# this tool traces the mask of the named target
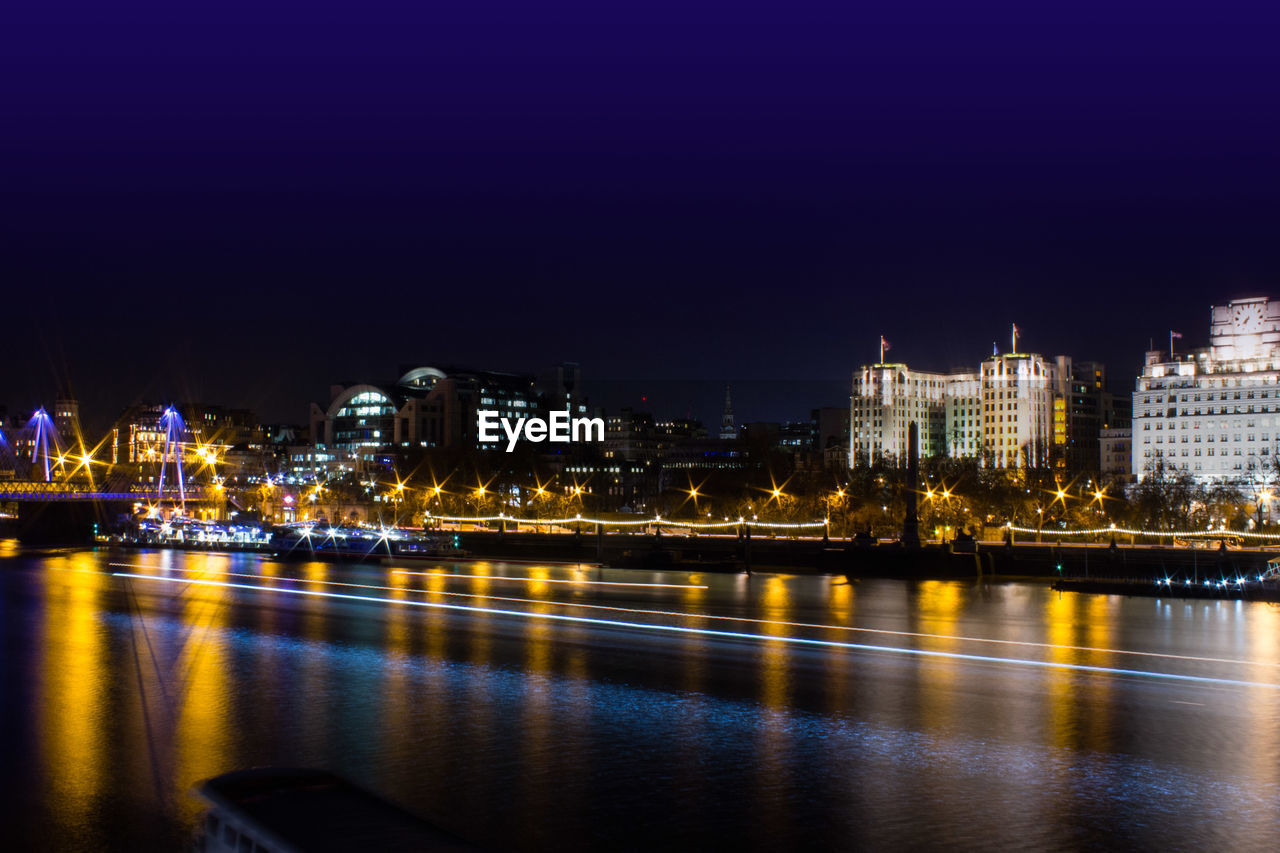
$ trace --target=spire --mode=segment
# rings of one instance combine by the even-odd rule
[[[730,386],[726,384],[725,400],[720,433],[720,439],[732,439],[737,437],[737,430],[735,426],[730,391]]]

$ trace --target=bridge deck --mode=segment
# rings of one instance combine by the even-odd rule
[[[72,502],[169,501],[204,502],[211,498],[202,488],[190,488],[182,495],[175,489],[165,489],[162,493],[157,490],[128,489],[110,485],[98,488],[74,484],[41,482],[8,481],[0,483],[0,502]]]

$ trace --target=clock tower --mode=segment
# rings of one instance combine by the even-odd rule
[[[1199,484],[1229,483],[1254,491],[1280,455],[1280,300],[1254,296],[1211,307],[1210,347],[1170,355],[1160,350],[1148,351],[1142,373],[1135,383],[1131,440],[1131,471],[1139,481],[1158,472],[1185,474]]]
[[[1233,301],[1225,305],[1214,306],[1211,310],[1211,343],[1214,360],[1229,360],[1266,357],[1280,350],[1280,302],[1274,302],[1265,296]]]

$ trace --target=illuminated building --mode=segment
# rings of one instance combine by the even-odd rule
[[[580,381],[578,366],[564,363],[539,382],[532,375],[428,367],[404,368],[395,382],[341,384],[332,386],[328,407],[311,404],[310,429],[315,446],[353,464],[368,461],[382,451],[398,448],[491,448],[499,445],[482,445],[477,438],[477,410],[497,411],[498,417],[512,419],[546,416],[550,410],[567,410],[576,415],[586,414],[586,405],[579,395]]]
[[[1148,351],[1133,393],[1132,471],[1139,481],[1159,469],[1186,473],[1199,482],[1261,483],[1274,477],[1280,413],[1280,302],[1257,296],[1211,307],[1210,346],[1176,354],[1162,350]]]
[[[73,397],[69,389],[63,389],[56,398],[53,412],[54,424],[58,434],[69,447],[78,446],[81,440],[81,431],[79,407],[78,401]]]
[[[994,355],[980,365],[980,390],[983,412],[983,436],[982,455],[985,463],[999,467],[1018,467],[1048,464],[1051,449],[1053,408],[1056,380],[1056,365],[1035,354],[1010,353]]]
[[[1132,478],[1132,429],[1127,427],[1125,428],[1104,429],[1100,431],[1100,455],[1099,472],[1105,477]]]
[[[946,453],[953,457],[975,457],[981,454],[983,428],[981,386],[978,372],[957,372],[948,375],[945,396],[945,427]]]
[[[1116,396],[1108,388],[1105,364],[1093,361],[1074,361],[1068,356],[1058,356],[1056,360],[1057,389],[1053,404],[1053,456],[1055,463],[1074,473],[1103,472],[1101,439],[1104,431],[1128,429],[1131,417],[1131,400],[1128,392]]]
[[[243,444],[262,433],[254,415],[250,411],[191,403],[176,405],[176,410],[185,415],[180,443],[184,465],[199,465],[208,462],[210,452],[220,459],[232,445]],[[112,464],[124,463],[139,464],[157,462],[163,454],[167,431],[160,424],[168,406],[160,404],[140,404],[129,408],[118,418],[110,433],[111,457]]]
[[[944,455],[982,459],[985,466],[1010,467],[1046,464],[1050,458],[1057,365],[1034,353],[995,354],[981,363],[977,371],[960,370],[946,373],[912,370],[902,363],[867,365],[854,374],[850,413],[850,465],[867,464],[880,460],[893,464],[903,464],[907,456],[908,427],[913,421],[919,425],[920,457]]]
[[[156,460],[161,454],[164,441],[164,430],[159,426],[165,410],[165,406],[143,404],[130,407],[117,420],[111,432],[112,464],[124,463],[135,464]]]
[[[904,464],[908,454],[908,429],[911,422],[919,424],[919,451],[921,457],[939,455],[945,451],[945,392],[950,377],[946,374],[911,370],[902,363],[881,363],[862,367],[854,376],[851,412],[850,460],[854,464],[883,460],[892,464]]]

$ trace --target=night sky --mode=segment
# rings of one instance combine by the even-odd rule
[[[616,405],[646,393],[660,413],[716,417],[725,379],[741,387],[740,419],[797,419],[810,406],[844,404],[851,370],[875,357],[880,333],[893,342],[892,356],[925,368],[975,364],[1018,323],[1024,349],[1106,360],[1122,386],[1135,374],[1150,337],[1160,347],[1173,327],[1190,347],[1206,343],[1209,305],[1240,295],[1280,294],[1280,55],[1266,5],[892,2],[877,4],[375,2],[353,3],[30,3],[0,26],[0,273],[5,299],[0,401],[14,411],[52,400],[57,375],[68,374],[86,407],[106,418],[134,399],[202,399],[257,408],[266,419],[304,421],[307,401],[326,399],[330,381],[390,376],[402,362],[534,370],[563,359],[581,362],[594,399]]]

